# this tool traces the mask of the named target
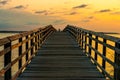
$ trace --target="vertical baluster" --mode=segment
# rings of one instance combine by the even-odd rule
[[[36,47],[35,42],[35,37],[36,39],[35,35],[36,35],[34,31],[33,36],[33,55],[35,52],[35,45]]]
[[[40,46],[40,29],[39,31],[38,34],[39,32],[38,37],[38,49]]]
[[[43,32],[42,31],[44,30],[41,30],[40,36],[41,40],[40,44],[41,43],[42,46],[43,40]]]
[[[87,32],[85,32],[85,52],[87,52]]]
[[[40,48],[42,44],[42,30],[40,30]]]
[[[31,50],[31,56],[33,53],[33,48],[34,50],[33,43],[33,35],[34,37],[33,32],[30,37],[32,37],[30,44],[30,47],[32,47]]]
[[[28,40],[26,43],[26,51],[28,51],[29,45],[28,34],[26,37],[26,40]],[[30,52],[27,52],[26,55],[26,62],[28,59],[28,53]]]
[[[11,61],[11,40],[10,42],[5,44],[4,47],[4,49],[9,48],[10,48],[10,51],[5,54],[4,57],[4,67],[6,67]],[[4,79],[6,80],[10,80],[12,75],[12,73],[11,68],[5,72]]]
[[[77,29],[77,41],[79,44],[79,29]]]
[[[89,33],[89,48],[88,52],[91,56],[92,49],[91,50],[90,45],[92,47],[92,41],[91,37],[92,39],[92,34]]]
[[[35,34],[35,53],[38,47],[36,46],[38,46],[37,39],[37,31]]]
[[[19,56],[23,55],[22,54],[22,46],[23,45],[19,46]],[[22,57],[19,61],[19,65],[18,63],[19,66],[19,70],[22,66]],[[22,42],[22,38],[20,38],[19,41],[20,44]]]
[[[106,46],[103,45],[103,56],[107,57],[106,56]],[[102,61],[102,66],[105,70],[106,63],[104,62],[106,62],[103,58]],[[103,43],[107,44],[107,40],[105,39],[103,39]],[[104,73],[103,72],[103,74],[104,74]]]
[[[36,49],[37,51],[38,49],[38,42],[39,44],[38,39],[39,34],[38,36],[39,31],[37,31],[36,42],[37,42]]]
[[[81,36],[82,34],[80,29],[80,31],[79,40],[80,38],[79,42],[80,48],[82,46],[81,43]]]
[[[98,43],[99,42],[95,41],[95,48],[98,52]],[[95,51],[95,59],[97,62],[97,53]],[[95,39],[98,40],[98,36],[97,35]]]
[[[83,43],[84,39],[84,32],[82,30],[82,39],[81,40],[82,44],[82,48],[83,50],[83,45],[84,41]]]
[[[115,52],[115,64],[119,67],[115,67],[114,72],[114,79],[116,80],[120,80],[120,52],[116,51]],[[115,45],[116,48],[120,49],[120,42],[116,42]]]
[[[79,42],[79,29],[76,30],[77,36],[77,42]]]

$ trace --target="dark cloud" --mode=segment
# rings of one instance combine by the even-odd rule
[[[13,7],[13,9],[25,9],[26,7],[22,5],[18,5],[18,6]]]
[[[104,9],[97,12],[103,13],[106,12],[110,12],[112,10],[108,9]]]
[[[41,11],[36,11],[33,13],[38,14],[42,14],[47,15],[52,13],[47,12],[49,11],[43,10]]]
[[[77,12],[72,12],[68,15],[73,15],[77,14]]]
[[[95,17],[93,16],[90,16],[86,18],[90,19],[93,19]]]
[[[34,13],[39,14],[46,13],[48,11],[44,10],[41,10],[43,11],[37,11]]]
[[[73,9],[80,8],[84,8],[88,6],[89,5],[83,4],[78,6],[73,7]]]
[[[6,0],[2,0],[4,1],[0,1],[0,5],[5,5],[9,2]]]

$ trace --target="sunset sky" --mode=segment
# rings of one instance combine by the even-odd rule
[[[69,24],[92,30],[96,31],[113,32],[119,32],[120,30],[120,0],[0,0],[0,30],[28,30],[34,28],[43,26],[51,24],[57,28],[57,29],[59,28],[63,29],[67,24]]]

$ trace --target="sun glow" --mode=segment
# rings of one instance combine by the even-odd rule
[[[44,16],[44,18],[40,18],[40,24],[44,24],[45,25],[49,24],[49,22],[54,25],[61,25],[74,24],[79,26],[83,25],[86,29],[87,28],[91,29],[90,28],[100,31],[98,30],[115,31],[113,32],[118,31],[120,30],[120,9],[119,4],[120,6],[120,0],[85,0],[53,0],[55,1],[47,0],[9,0],[5,0],[6,2],[7,3],[2,3],[0,0],[0,9],[9,10],[16,12],[32,14],[32,15],[39,16],[39,17]],[[42,23],[45,17],[46,20],[49,16],[50,17],[46,22]],[[50,19],[51,17],[51,21]],[[88,27],[89,26],[91,27]]]

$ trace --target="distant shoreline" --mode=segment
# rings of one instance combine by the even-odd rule
[[[21,33],[26,31],[0,31],[0,33]]]
[[[108,34],[120,34],[120,33],[114,32],[99,32],[97,33]]]

